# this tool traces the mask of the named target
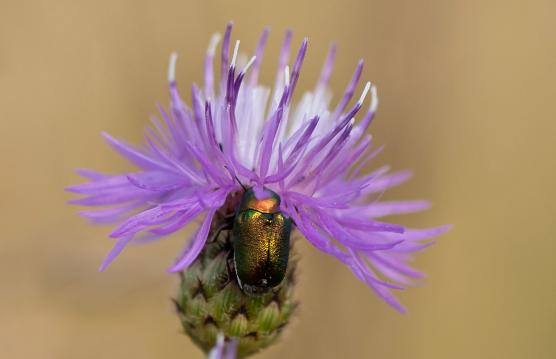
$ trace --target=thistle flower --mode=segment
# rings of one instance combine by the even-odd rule
[[[220,55],[220,80],[215,84],[214,62],[220,35],[213,35],[205,59],[203,89],[193,85],[190,106],[180,97],[175,77],[176,55],[172,53],[169,69],[170,104],[168,110],[159,105],[160,118],[152,118],[152,127],[146,130],[144,145],[138,147],[116,139],[105,133],[104,137],[115,150],[138,167],[136,172],[118,175],[105,175],[88,170],[78,170],[89,182],[67,188],[86,197],[72,201],[76,204],[104,208],[80,213],[96,223],[117,223],[110,236],[118,240],[100,267],[102,271],[131,242],[152,241],[180,230],[190,222],[200,218],[200,225],[170,268],[170,272],[183,272],[182,291],[178,298],[178,309],[183,316],[190,308],[185,305],[194,293],[189,286],[208,271],[217,277],[225,271],[225,260],[206,249],[222,233],[218,229],[224,218],[236,213],[238,198],[251,188],[259,199],[270,190],[280,198],[279,210],[292,221],[294,230],[298,231],[317,249],[335,257],[350,269],[356,277],[397,310],[406,310],[391,293],[423,276],[408,265],[411,254],[431,245],[429,239],[446,231],[448,226],[425,229],[412,229],[378,220],[385,216],[420,211],[429,207],[428,201],[382,201],[383,191],[409,180],[410,172],[392,172],[385,166],[364,174],[367,163],[379,153],[382,147],[375,148],[367,130],[375,115],[378,102],[376,88],[367,82],[357,100],[350,106],[363,71],[363,60],[357,64],[354,74],[336,105],[331,107],[331,95],[326,86],[332,71],[336,50],[331,47],[314,90],[306,93],[295,103],[294,95],[309,41],[303,40],[291,68],[288,66],[292,33],[287,31],[280,54],[274,89],[259,85],[258,78],[268,31],[263,32],[252,58],[240,66],[237,40],[230,59],[231,25],[227,26],[223,39]],[[216,340],[217,327],[203,346],[207,351]],[[283,294],[290,302],[288,311],[281,318],[286,321],[293,307],[290,295]],[[199,266],[197,277],[187,277],[196,262]],[[222,241],[222,249],[232,240],[228,233]],[[221,259],[215,271],[210,261],[217,257]],[[273,301],[269,298],[258,310],[264,310]],[[206,310],[198,319],[207,320]],[[193,330],[191,320],[184,327]]]

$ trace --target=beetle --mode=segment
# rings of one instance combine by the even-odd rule
[[[264,294],[281,283],[285,276],[289,258],[292,221],[280,211],[280,204],[281,200],[278,194],[265,187],[256,194],[254,188],[249,188],[243,194],[233,220],[232,237],[233,261],[237,280],[240,288],[248,295]]]

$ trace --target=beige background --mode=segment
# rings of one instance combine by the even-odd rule
[[[339,55],[331,86],[339,94],[360,56],[367,60],[364,78],[378,82],[381,105],[372,131],[378,143],[387,144],[386,150],[373,164],[415,169],[416,179],[389,194],[388,198],[429,198],[436,204],[431,211],[398,220],[416,226],[453,223],[456,227],[417,260],[416,265],[430,274],[427,285],[400,294],[410,313],[402,316],[379,300],[336,261],[303,244],[299,288],[300,312],[279,344],[259,355],[264,358],[556,358],[556,249],[553,224],[556,211],[556,88],[556,4],[553,0],[387,1],[124,1],[0,0],[0,219],[2,234],[0,249],[0,358],[202,358],[201,353],[181,333],[169,299],[176,287],[177,279],[163,272],[182,243],[182,236],[150,246],[129,248],[103,275],[95,271],[112,244],[106,237],[110,228],[92,228],[65,203],[71,196],[62,187],[79,181],[72,169],[86,167],[115,172],[130,168],[100,139],[100,130],[137,142],[157,101],[167,103],[166,72],[168,54],[175,49],[180,55],[177,75],[183,90],[201,79],[202,58],[211,33],[222,30],[229,19],[235,20],[234,39],[241,38],[243,50],[252,51],[262,27],[270,24],[272,31],[263,69],[263,80],[271,80],[283,31],[290,26],[295,30],[294,45],[309,35],[311,42],[301,81],[302,90],[314,82],[330,41],[338,42]]]

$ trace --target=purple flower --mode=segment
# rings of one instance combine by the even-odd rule
[[[160,118],[152,118],[152,128],[146,129],[144,145],[137,147],[103,134],[110,145],[139,168],[136,172],[119,175],[106,175],[87,170],[77,171],[90,181],[67,189],[85,196],[71,203],[103,208],[80,213],[96,223],[118,223],[110,236],[119,239],[99,270],[103,270],[130,242],[152,241],[179,230],[199,217],[202,222],[169,271],[180,272],[192,263],[204,246],[214,215],[231,193],[242,191],[242,186],[254,188],[256,193],[263,193],[263,188],[271,189],[281,197],[281,210],[292,219],[297,229],[318,249],[337,258],[387,302],[400,311],[405,310],[390,292],[424,276],[408,265],[412,253],[432,245],[429,239],[448,230],[448,226],[425,229],[411,229],[377,220],[383,216],[421,211],[429,207],[428,201],[381,201],[384,191],[409,179],[411,173],[404,171],[391,173],[386,165],[366,174],[362,170],[382,148],[373,149],[371,137],[366,131],[373,119],[377,105],[376,88],[367,82],[357,100],[349,107],[363,69],[363,61],[359,62],[339,102],[333,108],[327,85],[333,66],[336,47],[331,47],[314,90],[306,93],[294,104],[293,97],[307,49],[308,39],[303,39],[291,69],[288,65],[292,32],[286,33],[273,90],[258,83],[259,68],[269,30],[263,32],[253,57],[243,65],[239,65],[237,40],[230,60],[229,52],[232,26],[227,25],[221,50],[220,81],[215,84],[213,66],[219,35],[213,35],[205,58],[204,87],[192,86],[191,106],[180,97],[175,78],[176,55],[172,54],[169,68],[170,104],[168,109],[160,107]]]
[[[221,332],[217,337],[216,345],[213,348],[208,355],[208,359],[235,359],[236,357],[238,344],[238,340],[234,338],[230,339],[226,341],[224,336]]]

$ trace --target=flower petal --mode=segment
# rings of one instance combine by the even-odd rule
[[[168,270],[170,272],[178,272],[183,270],[189,266],[197,257],[201,251],[207,239],[211,223],[215,213],[217,209],[210,209],[203,222],[197,232],[192,239],[180,257],[176,260],[175,264],[171,266]]]

